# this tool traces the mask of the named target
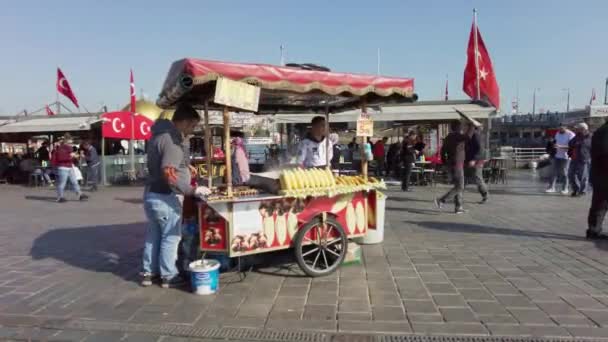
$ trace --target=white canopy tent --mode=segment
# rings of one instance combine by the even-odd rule
[[[48,132],[89,131],[92,125],[102,120],[96,115],[79,116],[73,115],[56,115],[58,116],[44,117],[34,117],[12,122],[8,122],[0,126],[0,133],[25,133]]]
[[[368,112],[374,121],[384,122],[391,121],[441,121],[456,120],[460,119],[460,115],[456,112],[455,108],[463,112],[472,118],[477,119],[486,119],[497,110],[493,107],[489,107],[470,101],[464,100],[462,101],[419,101],[411,104],[389,105],[382,106],[381,108],[373,107],[369,107]],[[302,123],[310,123],[315,114],[301,113],[299,114],[281,114],[273,116],[275,123],[289,123],[293,124]],[[360,113],[359,109],[330,115],[330,122],[335,123],[356,122]]]

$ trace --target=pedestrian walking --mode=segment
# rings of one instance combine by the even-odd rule
[[[453,197],[455,205],[455,214],[461,214],[466,212],[463,207],[464,173],[464,164],[466,156],[465,147],[467,141],[467,137],[462,131],[462,125],[460,121],[453,121],[450,126],[451,132],[445,138],[441,150],[441,157],[444,165],[448,166],[448,171],[451,175],[453,185],[452,189],[443,196],[434,200],[437,209],[441,209],[447,200]]]
[[[374,159],[376,163],[376,169],[375,171],[376,177],[381,177],[385,176],[385,163],[386,157],[385,159],[386,153],[385,146],[388,140],[387,136],[382,138],[382,139],[376,142],[373,146],[373,153]]]
[[[552,161],[553,163],[553,174],[548,188],[545,192],[550,193],[554,193],[558,191],[556,187],[559,182],[563,182],[561,194],[566,195],[568,194],[568,175],[569,163],[570,161],[568,156],[569,144],[575,135],[572,131],[568,130],[565,124],[560,124],[559,130],[555,135],[555,143],[553,147],[555,148],[556,152],[555,156]]]
[[[89,141],[85,141],[82,146],[83,148],[84,158],[87,164],[87,181],[91,186],[91,191],[98,191],[99,171],[101,163],[100,158],[95,147]]]
[[[465,161],[467,177],[472,180],[477,187],[478,192],[482,195],[481,204],[488,202],[488,188],[483,177],[483,169],[485,161],[483,157],[481,142],[478,129],[474,124],[470,123],[467,126],[467,132],[468,138],[465,147]]]
[[[602,227],[604,219],[608,210],[608,177],[606,176],[608,172],[608,121],[593,134],[591,141],[591,183],[593,187],[593,191],[591,205],[588,216],[588,229],[585,236],[589,239],[593,239],[606,238],[602,233]]]
[[[401,143],[397,142],[390,144],[387,154],[386,160],[387,162],[387,169],[386,171],[387,177],[393,176],[394,177],[399,177],[400,172],[399,171],[399,165],[400,155]]]
[[[571,160],[569,170],[569,180],[572,190],[571,197],[576,197],[585,195],[588,184],[588,178],[589,168],[591,161],[591,143],[592,137],[589,131],[588,125],[585,123],[579,123],[576,127],[576,136],[569,142],[569,155]]]
[[[415,148],[416,140],[416,133],[412,131],[405,137],[402,145],[401,154],[400,158],[403,163],[403,169],[402,182],[401,187],[403,191],[412,191],[410,183],[411,174],[417,157],[417,152]]]
[[[76,193],[79,200],[83,201],[88,199],[88,196],[82,194],[74,168],[73,160],[76,156],[73,150],[73,138],[67,133],[61,140],[58,146],[53,151],[52,164],[56,169],[56,178],[57,202],[62,203],[66,202],[64,195],[65,188],[68,181],[70,183],[72,190]]]
[[[144,209],[148,221],[142,263],[143,273],[142,286],[151,286],[154,279],[160,278],[162,288],[176,287],[182,285],[184,281],[179,275],[176,267],[178,247],[181,238],[182,208],[184,196],[204,196],[209,194],[209,189],[202,187],[193,187],[191,183],[192,175],[190,167],[190,162],[188,137],[200,121],[200,116],[194,108],[188,105],[179,104],[171,120],[160,119],[151,127],[152,136],[148,143],[147,165],[149,172],[144,191]]]

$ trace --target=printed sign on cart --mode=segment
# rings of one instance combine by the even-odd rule
[[[356,134],[357,137],[372,137],[373,135],[373,121],[368,113],[361,113],[357,121]]]
[[[252,112],[257,112],[259,103],[260,92],[260,88],[243,82],[235,81],[222,77],[217,80],[214,99],[215,103]]]
[[[268,247],[267,238],[264,229],[264,225],[266,222],[266,218],[260,207],[260,202],[256,201],[248,202],[234,203],[233,210],[232,239],[230,243],[230,248],[232,252],[243,252]]]

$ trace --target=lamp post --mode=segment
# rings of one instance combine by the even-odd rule
[[[570,106],[570,88],[563,88],[562,91],[566,91],[567,93],[567,99],[566,112],[569,112]]]

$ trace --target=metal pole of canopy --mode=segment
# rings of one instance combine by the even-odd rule
[[[106,168],[105,149],[105,138],[102,134],[101,147],[101,156],[102,154],[101,162],[101,166],[102,170],[101,171],[102,181],[102,185],[106,186],[107,184]]]
[[[211,190],[213,181],[212,168],[212,159],[211,136],[211,131],[209,123],[208,103],[209,102],[205,101],[204,106],[204,141],[206,153],[206,166],[208,179],[207,186]]]
[[[367,181],[368,175],[368,162],[367,157],[365,154],[366,137],[361,137],[361,144],[360,148],[361,160],[361,169],[362,175],[365,181]],[[367,105],[366,100],[365,98],[361,98],[361,110],[363,114],[367,114]]]
[[[330,148],[330,144],[329,137],[330,133],[329,124],[329,107],[326,107],[325,114],[325,130],[326,134],[325,139],[325,146],[326,164],[326,168],[331,169],[330,162],[329,154]]]
[[[224,150],[225,157],[225,166],[226,164],[225,173],[225,181],[227,188],[227,196],[230,197],[232,196],[232,173],[231,152],[230,129],[230,115],[228,107],[224,107],[223,110],[224,137],[224,141],[225,151]]]

